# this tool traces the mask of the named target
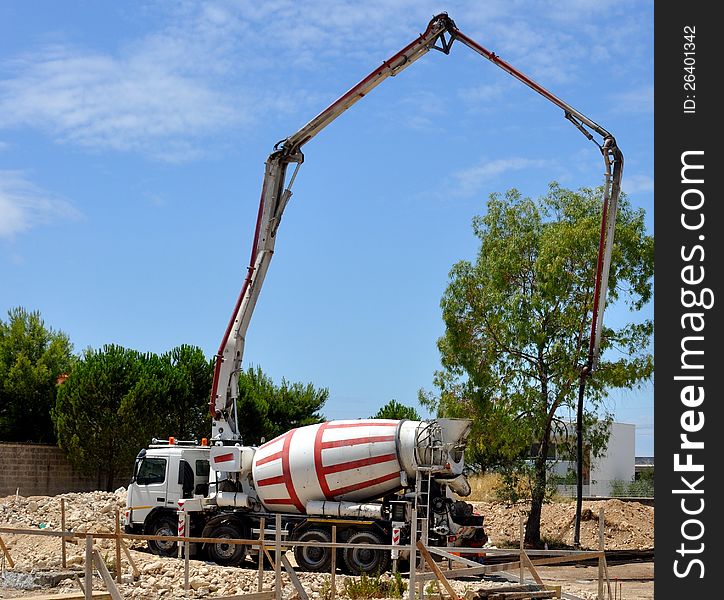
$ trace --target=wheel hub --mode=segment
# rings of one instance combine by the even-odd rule
[[[227,558],[231,558],[235,551],[235,545],[226,543],[220,542],[215,544],[215,548],[216,552],[220,557]]]

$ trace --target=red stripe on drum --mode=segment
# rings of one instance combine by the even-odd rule
[[[378,464],[395,460],[397,459],[396,454],[387,454],[378,456],[355,460],[321,467],[325,475],[354,469],[361,467]]]
[[[256,461],[256,467],[261,465],[266,464],[275,460],[282,458],[283,450],[278,452],[274,453],[260,459]]]
[[[294,486],[291,473],[289,453],[291,442],[296,429],[292,429],[284,440],[284,445],[282,451],[282,472],[287,491],[293,504],[302,515],[305,511],[304,506],[299,499]]]
[[[342,440],[325,441],[321,443],[321,450],[326,449],[365,444],[377,442],[388,442],[396,440],[394,435],[381,435],[379,436],[372,436],[360,438],[354,438]]]
[[[395,472],[369,480],[331,490],[331,494],[336,497],[347,493],[374,486],[394,479],[399,477],[399,472],[395,470]]]
[[[322,439],[325,429],[329,426],[329,422],[324,422],[319,427],[316,433],[314,445],[314,462],[316,474],[321,491],[327,500],[332,500],[333,496],[332,496],[324,473],[321,454],[323,444]]]
[[[351,428],[360,427],[396,427],[398,424],[398,422],[384,422],[362,421],[351,423],[331,423],[327,426],[331,429]]]
[[[284,475],[277,476],[266,478],[258,481],[256,485],[259,486],[264,486],[280,484],[284,483],[285,480]]]
[[[276,499],[268,499],[264,500],[264,504],[285,505],[293,505],[294,503],[293,499],[287,498],[278,498]]]
[[[258,451],[269,447],[276,443],[280,442],[286,438],[289,434],[289,432],[287,432],[261,445],[257,450]]]

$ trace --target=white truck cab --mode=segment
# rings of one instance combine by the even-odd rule
[[[177,535],[177,503],[182,499],[204,498],[208,494],[209,474],[209,447],[191,442],[177,442],[172,438],[164,444],[156,441],[147,449],[141,450],[136,459],[132,480],[128,487],[125,516],[125,529],[129,532],[141,532],[151,535]],[[176,551],[176,543],[150,542],[151,549],[161,555],[173,555]]]

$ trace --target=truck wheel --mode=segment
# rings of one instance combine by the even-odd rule
[[[304,571],[317,572],[328,572],[331,564],[331,548],[327,547],[305,546],[294,546],[294,555],[298,566]],[[325,542],[331,542],[331,536],[328,531],[321,529],[310,529],[300,535],[297,541],[308,542],[318,541]]]
[[[225,566],[237,566],[244,561],[246,554],[246,546],[242,544],[231,544],[220,541],[215,543],[206,544],[206,552],[210,560],[218,564]],[[208,537],[216,538],[235,539],[243,539],[243,532],[233,524],[226,523],[215,528],[209,533]]]
[[[150,535],[178,536],[178,521],[169,515],[162,514],[154,519],[147,533]],[[168,557],[176,556],[178,551],[177,543],[175,541],[149,540],[148,545],[150,551],[155,554]]]
[[[350,572],[354,574],[379,574],[388,570],[390,563],[390,554],[388,550],[377,550],[369,548],[345,548],[343,552],[343,558],[345,565]],[[355,533],[347,540],[347,543],[354,544],[385,544],[380,535],[373,531],[368,530]]]

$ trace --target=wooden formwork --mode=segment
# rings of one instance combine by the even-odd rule
[[[408,598],[413,600],[417,597],[416,583],[420,583],[419,596],[424,596],[422,587],[427,580],[436,582],[441,596],[446,595],[455,600],[461,599],[448,580],[463,577],[479,577],[498,572],[519,572],[519,587],[481,589],[468,594],[467,600],[515,600],[560,597],[561,590],[545,586],[535,567],[597,559],[599,564],[599,580],[598,599],[604,600],[604,584],[609,600],[613,600],[604,550],[604,516],[602,508],[599,518],[599,551],[558,551],[559,555],[540,558],[530,557],[537,551],[525,551],[522,541],[518,550],[485,549],[485,554],[509,554],[512,561],[498,564],[482,564],[459,555],[467,552],[479,553],[481,548],[455,548],[455,554],[448,549],[425,545],[421,540],[414,540],[409,546],[411,567],[409,575]],[[110,598],[117,600],[122,598],[117,586],[121,581],[123,555],[125,557],[135,579],[141,578],[141,574],[126,544],[127,540],[157,540],[174,541],[185,546],[184,588],[189,590],[189,543],[215,543],[222,540],[218,538],[126,534],[121,531],[119,515],[116,510],[114,533],[36,530],[0,527],[0,534],[46,536],[61,537],[61,562],[66,565],[65,543],[71,539],[85,539],[85,585],[82,596],[88,600],[95,597],[90,584],[95,569],[100,574]],[[273,540],[264,539],[265,522],[262,518],[259,538],[238,540],[223,538],[224,544],[240,544],[259,547],[259,558],[257,592],[242,596],[250,600],[281,599],[282,573],[286,574],[301,599],[309,600],[306,592],[284,551],[296,546],[332,547],[331,580],[331,600],[336,600],[336,550],[342,548],[373,548],[381,550],[400,549],[400,546],[341,543],[337,541],[337,528],[332,526],[332,542],[311,541],[307,542],[282,540],[281,515],[276,515]],[[94,545],[94,540],[111,538],[115,543],[115,582]],[[274,567],[275,582],[273,590],[263,590],[264,554]],[[14,566],[12,556],[0,535],[0,559],[4,556],[10,569]],[[524,569],[529,572],[535,583],[525,584]],[[433,555],[437,555],[440,561],[447,561],[448,567],[443,569]],[[418,573],[417,560],[418,552],[423,560]],[[61,499],[61,516],[64,517],[64,503]],[[224,600],[231,600],[240,596],[227,596]],[[452,569],[453,562],[459,566]]]

